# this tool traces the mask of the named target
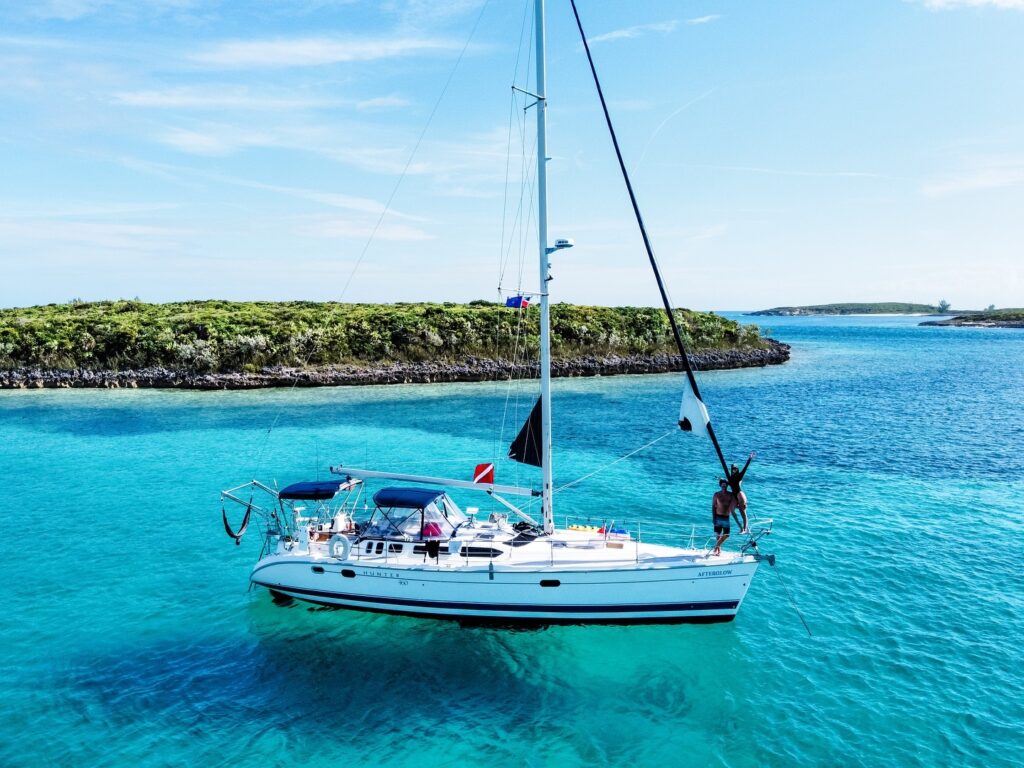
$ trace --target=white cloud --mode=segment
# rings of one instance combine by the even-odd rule
[[[107,0],[47,0],[37,4],[31,11],[31,15],[45,19],[56,19],[66,21],[72,21],[93,14],[108,4]]]
[[[922,185],[921,190],[926,197],[941,197],[987,190],[999,189],[1024,185],[1024,159],[1018,158],[991,159],[972,168],[940,177]]]
[[[342,105],[341,101],[309,97],[298,97],[255,93],[246,88],[204,89],[182,87],[162,90],[146,90],[119,92],[112,94],[113,103],[131,106],[153,108],[182,109],[226,109],[231,108],[249,110],[285,110],[320,108]]]
[[[309,149],[337,161],[367,172],[393,175],[404,173],[413,176],[431,173],[436,166],[426,160],[416,160],[409,162],[409,151],[407,147],[397,146],[393,148],[372,146],[368,143],[351,142],[333,143],[324,141],[312,147],[295,146],[296,149]],[[427,153],[421,149],[418,157],[426,157]]]
[[[782,176],[817,178],[852,178],[875,179],[886,179],[891,177],[885,174],[872,172],[845,170],[833,171],[825,171],[747,166],[739,166],[693,163],[683,167],[703,168],[715,170]]]
[[[281,186],[249,181],[222,176],[211,176],[211,178],[228,183],[255,189],[261,189],[315,202],[330,207],[374,214],[382,214],[385,210],[384,204],[376,200],[337,193]],[[424,222],[425,218],[403,213],[394,209],[388,209],[388,215],[398,218]]]
[[[317,125],[294,120],[294,115],[286,115],[277,124],[263,123],[260,130],[251,129],[241,120],[229,122],[200,122],[193,125],[180,125],[158,132],[153,139],[184,153],[201,156],[225,156],[251,148],[275,148],[304,153],[313,153],[367,172],[387,175],[430,176],[443,183],[449,175],[457,175],[462,182],[473,182],[485,178],[492,181],[503,178],[505,163],[505,136],[496,139],[490,135],[467,136],[457,142],[426,141],[410,163],[411,138],[403,132],[351,124]]]
[[[118,160],[125,167],[162,178],[166,180],[180,183],[189,179],[206,181],[234,186],[266,191],[318,203],[329,207],[371,214],[379,214],[385,211],[385,205],[377,200],[339,193],[269,184],[252,180],[180,166],[139,160],[134,158],[124,157]],[[389,216],[412,221],[426,221],[423,217],[413,215],[391,208],[387,212]]]
[[[199,88],[182,87],[159,90],[141,90],[116,92],[111,97],[112,103],[126,106],[157,109],[210,111],[231,109],[247,111],[293,111],[348,107],[365,112],[401,108],[411,103],[406,99],[395,94],[359,99],[324,98],[313,95],[295,95],[278,92],[258,92],[245,87],[228,86]]]
[[[687,19],[682,22],[675,20],[632,26],[605,33],[588,38],[588,43],[592,44],[619,40],[639,38],[651,33],[668,34],[676,30],[682,23],[688,25],[700,25],[710,23],[722,17],[718,14],[713,14]]]
[[[618,113],[624,111],[637,111],[648,110],[655,106],[654,102],[646,99],[620,99],[609,103],[613,112]]]
[[[724,224],[711,224],[697,227],[692,227],[680,234],[682,239],[690,241],[698,241],[721,237],[727,234],[729,228]],[[669,237],[671,233],[667,231],[664,232],[665,237]]]
[[[403,98],[394,95],[365,99],[357,102],[355,106],[360,110],[372,110],[394,108],[401,107],[409,105],[409,101]]]
[[[0,246],[23,248],[26,242],[62,243],[66,245],[113,250],[173,250],[181,245],[177,239],[189,233],[185,230],[141,224],[71,220],[46,217],[37,219],[0,219]]]
[[[117,203],[99,204],[91,202],[56,204],[40,207],[26,204],[19,201],[4,200],[0,203],[0,207],[11,220],[54,218],[64,219],[71,218],[95,218],[132,216],[144,213],[162,212],[178,209],[182,206],[178,203]]]
[[[264,133],[247,133],[234,130],[211,130],[203,131],[180,129],[172,129],[158,136],[159,141],[187,153],[208,156],[218,156],[231,154],[241,148],[255,146],[272,146],[277,143],[272,136]]]
[[[264,68],[306,66],[314,66],[379,59],[456,50],[456,44],[440,39],[420,38],[338,39],[308,37],[267,40],[232,41],[223,42],[192,55],[190,60],[205,65],[227,68]]]
[[[202,0],[43,0],[39,2],[27,3],[27,7],[20,11],[25,15],[43,19],[50,19],[62,21],[73,21],[103,12],[113,12],[123,16],[137,16],[149,13],[159,14],[168,13],[183,13],[200,6]]]
[[[588,43],[592,44],[611,41],[637,38],[652,33],[669,34],[679,26],[679,20],[670,20],[670,21],[633,26],[612,31],[588,38]]]
[[[692,25],[698,25],[712,22],[721,18],[721,16],[717,14],[712,14],[699,17],[688,19],[685,24]]]
[[[453,21],[458,20],[465,15],[480,8],[482,0],[446,0],[442,2],[435,0],[401,0],[397,2],[388,2],[383,5],[384,9],[395,13],[404,26],[412,28],[418,27],[422,28],[433,27]]]
[[[43,49],[66,48],[71,47],[70,43],[64,40],[53,38],[30,36],[0,36],[0,45],[9,47],[22,48],[34,48]]]
[[[1000,9],[1007,9],[1024,10],[1024,0],[918,0],[923,6],[932,10],[947,10],[961,8],[975,7],[977,8],[988,7]]]
[[[421,242],[435,239],[433,235],[421,229],[404,224],[381,224],[378,228],[371,222],[331,217],[312,219],[298,227],[296,233],[300,235],[324,238],[366,240],[372,237],[379,240],[397,242]]]

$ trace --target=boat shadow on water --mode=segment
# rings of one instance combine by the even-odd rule
[[[693,690],[705,688],[697,653],[636,654],[637,642],[646,647],[668,647],[669,633],[707,630],[655,627],[633,628],[629,634],[615,627],[551,627],[548,631],[500,632],[463,628],[455,621],[430,621],[293,604],[282,608],[262,594],[253,598],[248,611],[248,632],[229,637],[186,637],[68,660],[60,684],[64,705],[90,721],[104,723],[112,730],[145,720],[155,726],[214,731],[256,718],[268,726],[290,730],[311,719],[324,724],[349,724],[374,730],[397,707],[421,723],[438,725],[487,712],[534,723],[539,712],[575,711],[581,699],[598,699],[609,684],[633,677],[646,683],[621,703],[663,718],[686,719],[697,698],[707,707],[706,694],[695,695]],[[719,630],[728,646],[729,628]],[[638,639],[636,632],[652,634]]]
[[[539,620],[530,622],[470,617],[460,619],[436,617],[433,621],[467,630],[494,630],[517,633],[531,633],[542,632],[554,626],[550,621]],[[352,608],[338,606],[313,604],[297,600],[281,593],[271,592],[270,600],[276,608],[304,610],[311,613],[350,613]],[[402,617],[402,614],[388,613],[392,616]],[[413,618],[416,614],[409,614],[407,618]]]

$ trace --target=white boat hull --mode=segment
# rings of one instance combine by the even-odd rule
[[[508,565],[497,562],[453,567],[440,562],[412,566],[400,563],[375,563],[364,560],[342,561],[314,555],[277,554],[264,557],[253,569],[251,581],[275,593],[311,603],[357,610],[467,621],[540,624],[569,623],[707,623],[731,621],[739,609],[759,562],[751,555],[727,555],[711,559],[700,556],[661,558],[655,563],[618,563],[604,567],[589,565]]]

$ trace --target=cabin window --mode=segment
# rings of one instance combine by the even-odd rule
[[[457,554],[467,557],[477,557],[496,558],[502,555],[503,551],[499,549],[491,547],[471,546],[463,546]],[[427,554],[427,544],[416,544],[413,548],[413,554]],[[456,554],[449,552],[446,554]]]
[[[318,574],[323,574],[325,569],[321,566],[312,566],[311,569],[313,573]]]
[[[540,587],[559,587],[561,582],[558,580],[540,580]]]
[[[364,550],[367,554],[371,553],[373,545],[373,542],[367,542],[365,546],[365,550]]]
[[[503,554],[502,550],[490,547],[471,546],[463,547],[462,554],[469,557],[481,557],[496,558]]]
[[[375,552],[376,554],[380,554],[383,552],[384,544],[383,542],[377,542]]]
[[[403,550],[403,545],[394,543],[390,543],[388,548],[390,553],[401,553]]]

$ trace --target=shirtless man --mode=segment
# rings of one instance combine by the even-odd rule
[[[719,479],[720,490],[712,497],[712,511],[714,531],[718,538],[711,555],[716,556],[721,554],[721,547],[730,534],[731,518],[738,508],[742,516],[742,533],[747,531],[748,523],[746,511],[747,500],[745,495],[741,490],[737,497],[729,490],[728,483],[725,479]]]

